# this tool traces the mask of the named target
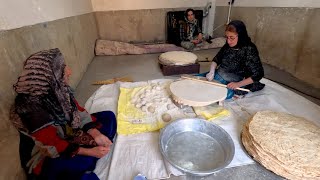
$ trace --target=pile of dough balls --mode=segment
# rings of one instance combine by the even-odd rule
[[[176,107],[169,98],[168,92],[167,91],[163,85],[159,84],[153,84],[143,89],[142,89],[135,94],[131,99],[131,103],[137,108],[141,109],[142,111],[151,113],[155,113],[156,109],[162,106],[166,105],[167,110],[170,110]]]

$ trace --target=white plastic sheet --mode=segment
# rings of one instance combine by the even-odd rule
[[[231,116],[221,119],[215,120],[214,123],[218,124],[228,132],[234,141],[235,147],[235,155],[233,160],[228,167],[242,166],[247,164],[254,163],[252,159],[247,155],[242,146],[240,136],[243,124],[258,111],[265,110],[269,110],[288,113],[303,117],[312,121],[320,126],[320,106],[315,104],[301,96],[267,79],[261,81],[267,85],[262,91],[247,94],[244,98],[236,100],[228,100],[224,102],[224,106],[231,112]],[[184,174],[171,166],[163,159],[160,153],[158,145],[159,137],[159,133],[145,133],[136,135],[124,136],[119,136],[115,144],[114,151],[111,159],[111,154],[99,160],[95,171],[100,179],[131,179],[140,172],[150,179],[156,179],[167,178],[171,174],[179,176]],[[116,113],[120,83],[103,86],[92,95],[87,102],[85,107],[91,113],[107,110],[110,110]],[[125,86],[138,85],[134,83],[125,83]]]

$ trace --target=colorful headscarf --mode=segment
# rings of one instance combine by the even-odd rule
[[[54,49],[41,51],[32,55],[25,61],[23,70],[17,82],[14,86],[14,90],[18,93],[15,103],[15,110],[20,115],[45,110],[45,113],[49,113],[50,120],[54,122],[55,125],[70,124],[74,128],[80,128],[80,118],[75,101],[74,97],[69,86],[64,79],[64,75],[65,63],[62,54],[58,48]],[[36,124],[44,125],[41,121],[47,121],[40,118]]]

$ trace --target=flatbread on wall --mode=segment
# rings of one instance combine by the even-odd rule
[[[297,117],[286,113],[267,111],[262,111],[256,113],[244,126],[242,133],[242,142],[248,153],[257,161],[270,170],[277,174],[289,179],[320,179],[320,127],[301,117]]]

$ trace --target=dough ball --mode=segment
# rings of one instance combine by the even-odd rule
[[[135,104],[137,102],[137,98],[134,97],[133,99],[132,97],[130,102],[133,104]]]
[[[145,97],[145,94],[142,94],[139,96],[141,99]]]
[[[165,122],[167,122],[171,121],[172,118],[170,114],[166,113],[165,113],[163,114],[162,115],[162,120]]]
[[[143,105],[140,103],[136,103],[135,107],[138,108],[139,108]]]
[[[141,104],[145,105],[147,101],[148,100],[144,98],[142,99],[141,100]]]
[[[150,106],[147,108],[148,112],[153,113],[155,112],[155,107],[151,105],[152,106]]]
[[[142,106],[141,109],[142,111],[146,111],[147,110],[147,106]]]
[[[172,104],[168,104],[167,107],[168,110],[174,109],[176,106]]]
[[[161,89],[161,87],[157,86],[156,85],[156,90],[160,91]]]
[[[157,102],[161,102],[161,99],[159,98],[155,98],[154,101]]]

